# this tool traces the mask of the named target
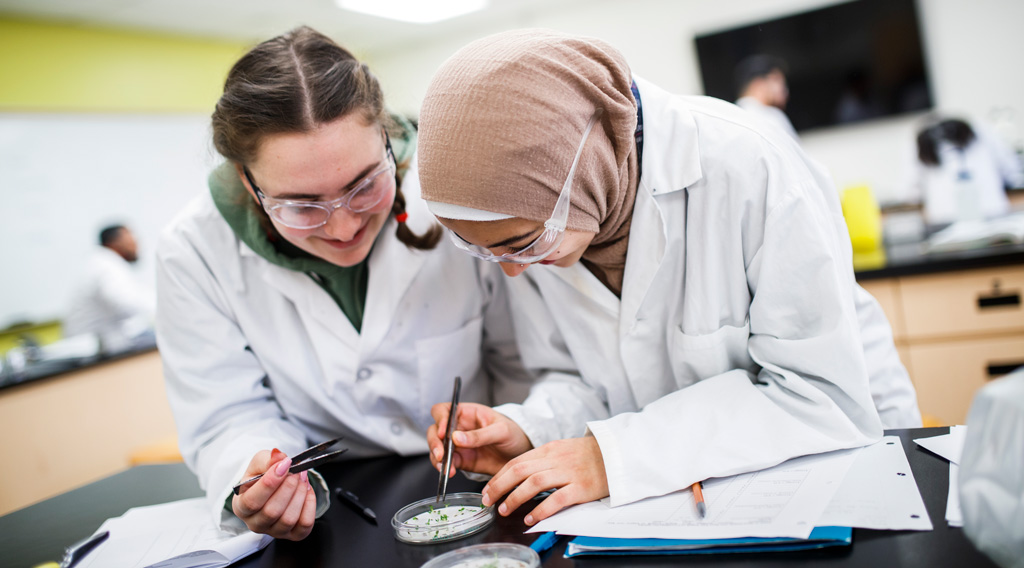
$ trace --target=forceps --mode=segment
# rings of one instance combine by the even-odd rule
[[[327,453],[322,453],[327,449],[344,438],[340,437],[313,446],[301,452],[293,457],[293,462],[288,471],[293,474],[301,472],[335,460],[349,448],[345,448]],[[242,486],[251,483],[260,479],[265,474],[260,474],[243,481],[233,487],[234,494],[238,495]]]
[[[453,431],[457,423],[457,410],[459,399],[461,384],[461,377],[455,377],[454,381],[453,392],[447,428],[444,443],[443,465],[440,472],[436,502],[442,502],[446,497],[447,491],[448,475],[451,465],[453,453],[454,453],[452,437]]]

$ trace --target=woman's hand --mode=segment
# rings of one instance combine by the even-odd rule
[[[452,466],[449,476],[453,476],[458,468],[476,473],[493,474],[503,467],[508,460],[530,450],[533,446],[523,431],[515,422],[485,405],[473,403],[458,404],[456,430],[453,435],[454,454],[452,458]],[[431,413],[436,422],[428,428],[427,437],[431,462],[439,472],[444,453],[444,440],[449,418],[449,402],[433,405]]]
[[[589,435],[584,437],[553,441],[509,461],[488,483],[483,490],[483,502],[485,506],[494,503],[509,491],[512,492],[498,508],[498,514],[507,516],[524,503],[543,491],[558,489],[540,503],[524,519],[526,524],[531,526],[566,507],[603,498],[609,495],[608,485],[602,455],[595,437]]]
[[[294,474],[287,473],[292,461],[284,453],[275,449],[271,451],[260,451],[252,459],[242,479],[247,479],[255,475],[264,474],[261,479],[241,488],[240,493],[232,497],[232,510],[252,532],[267,534],[273,537],[297,541],[306,537],[311,531],[315,520],[316,506],[316,497],[305,472]]]

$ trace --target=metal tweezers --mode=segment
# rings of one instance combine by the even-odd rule
[[[449,411],[449,417],[444,442],[443,466],[440,471],[436,503],[440,503],[446,499],[448,479],[454,452],[452,436],[457,423],[457,414],[461,385],[461,377],[455,377],[454,382],[452,399]]]
[[[339,442],[344,437],[340,437],[313,446],[301,452],[293,457],[293,462],[288,471],[292,474],[299,473],[318,466],[335,460],[349,448],[345,448],[327,453],[322,453],[328,448]],[[265,474],[260,474],[243,481],[233,487],[233,491],[235,495],[239,495],[241,487],[260,479]]]

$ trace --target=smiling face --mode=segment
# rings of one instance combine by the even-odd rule
[[[544,230],[544,223],[516,218],[494,221],[470,221],[439,218],[440,222],[467,242],[489,249],[492,253],[497,255],[515,252],[532,243]],[[579,261],[597,233],[567,229],[561,242],[556,250],[539,262],[541,264],[551,264],[561,267],[568,267]],[[499,263],[506,276],[517,276],[526,270],[530,264]]]
[[[253,180],[266,197],[300,201],[326,201],[339,198],[366,176],[381,166],[385,144],[380,125],[367,123],[359,113],[352,113],[308,132],[268,135],[262,140],[255,160],[247,165]],[[395,193],[393,188],[379,203],[367,211],[356,213],[344,207],[334,209],[325,225],[312,229],[297,229],[286,227],[271,218],[271,222],[283,238],[300,249],[335,265],[346,267],[356,265],[365,259],[391,211]],[[238,166],[239,175],[253,199],[257,199],[253,189]]]

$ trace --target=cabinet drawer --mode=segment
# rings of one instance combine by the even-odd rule
[[[900,307],[898,283],[895,279],[883,279],[879,280],[870,280],[863,282],[857,282],[876,299],[886,316],[892,329],[894,340],[899,341],[906,336],[905,328],[903,324]]]
[[[1018,366],[1024,366],[1024,334],[997,338],[965,340],[953,342],[938,342],[920,345],[910,345],[907,349],[910,364],[908,368],[912,375],[922,413],[936,417],[948,425],[965,423],[970,404],[976,391],[992,379],[1006,374]]]
[[[1024,267],[1015,266],[996,269],[975,270],[950,274],[908,277],[900,278],[899,295],[903,310],[902,322],[908,339],[948,337],[975,334],[990,334],[1024,332],[1024,307],[1021,302],[1024,291]]]

